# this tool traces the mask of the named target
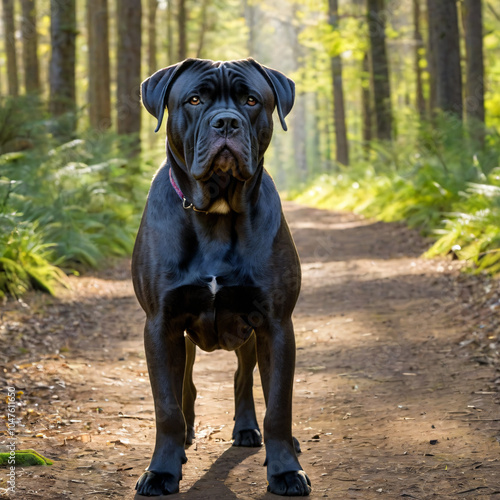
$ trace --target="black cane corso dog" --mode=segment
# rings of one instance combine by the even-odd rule
[[[226,62],[189,59],[155,73],[142,83],[142,100],[147,110],[157,118],[159,130],[167,106],[167,157],[153,180],[134,250],[132,268],[134,286],[139,301],[147,316],[145,328],[145,347],[156,416],[156,442],[151,464],[135,486],[140,495],[153,496],[177,492],[186,460],[185,447],[194,439],[194,407],[196,392],[192,377],[196,345],[208,352],[216,349],[235,350],[238,361],[235,382],[234,446],[262,446],[262,439],[256,417],[252,392],[253,370],[258,361],[267,410],[264,421],[268,490],[279,495],[308,496],[311,483],[297,460],[298,443],[292,436],[292,393],[295,359],[295,342],[291,317],[299,292],[301,275],[298,256],[282,210],[276,187],[263,165],[264,154],[270,143],[273,128],[272,113],[276,107],[282,125],[294,102],[294,83],[279,72],[263,66],[251,59]]]

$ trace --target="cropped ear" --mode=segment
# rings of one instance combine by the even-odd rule
[[[254,65],[264,77],[272,88],[276,101],[276,106],[282,127],[286,132],[287,128],[285,118],[289,113],[293,106],[295,97],[295,85],[293,81],[280,72],[262,65],[257,62],[254,59],[250,58],[248,60]]]
[[[141,98],[144,105],[148,112],[158,119],[156,130],[155,133],[160,129],[164,114],[169,92],[176,77],[178,76],[194,62],[197,61],[194,59],[188,59],[179,63],[157,71],[151,76],[142,82],[141,87]]]

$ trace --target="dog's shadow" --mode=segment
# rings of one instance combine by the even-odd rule
[[[186,491],[171,495],[155,497],[148,497],[136,494],[133,500],[144,500],[154,498],[159,500],[196,499],[210,500],[211,499],[235,499],[240,498],[224,484],[231,471],[249,457],[259,452],[261,448],[239,447],[230,447],[222,453],[200,479],[199,479]],[[193,466],[193,462],[190,461],[185,467]]]

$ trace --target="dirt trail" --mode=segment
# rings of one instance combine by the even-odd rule
[[[286,212],[303,264],[303,290],[294,316],[298,350],[294,399],[294,434],[302,444],[301,463],[313,482],[312,498],[365,499],[379,498],[458,499],[500,498],[500,397],[494,368],[477,363],[467,339],[475,324],[463,320],[457,299],[463,287],[451,262],[419,259],[426,244],[417,234],[398,225],[377,223],[354,216],[286,204]],[[17,448],[33,448],[56,461],[52,467],[17,468],[17,498],[58,499],[133,499],[135,482],[148,463],[154,440],[153,407],[142,343],[143,314],[135,300],[126,264],[99,275],[73,279],[73,288],[58,299],[32,294],[22,303],[7,303],[0,320],[2,383],[23,391],[19,398]],[[198,350],[194,379],[198,389],[196,443],[188,451],[180,494],[169,498],[204,499],[256,499],[277,497],[266,493],[265,450],[231,448],[235,354],[226,352],[204,353]],[[257,413],[262,423],[264,412],[262,392],[256,375]],[[6,471],[0,468],[0,487],[5,487]],[[6,444],[6,434],[0,436],[0,444]]]

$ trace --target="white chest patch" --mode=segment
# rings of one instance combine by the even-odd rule
[[[209,207],[208,212],[210,213],[214,213],[225,214],[229,213],[231,209],[229,205],[226,200],[222,199],[218,199],[220,200],[217,200]]]
[[[220,286],[217,282],[217,278],[216,276],[212,276],[212,280],[210,281],[208,285],[212,294],[215,296],[215,295],[220,288]]]

